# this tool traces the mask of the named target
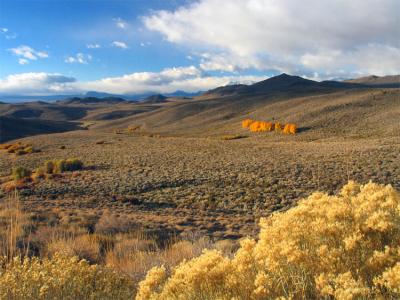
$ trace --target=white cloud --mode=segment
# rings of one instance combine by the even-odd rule
[[[29,60],[36,60],[39,58],[45,58],[49,57],[48,53],[44,51],[37,51],[30,47],[25,45],[22,45],[16,48],[9,49],[13,54],[22,58],[23,58],[22,62],[24,62],[22,64],[25,64],[29,62]],[[19,62],[21,65],[21,58],[20,60],[19,58]]]
[[[29,63],[29,61],[28,60],[23,58],[19,58],[18,61],[19,64],[24,65]]]
[[[189,92],[196,92],[200,90],[208,90],[222,85],[226,85],[232,82],[237,82],[246,83],[259,81],[266,78],[259,76],[224,76],[218,77],[205,74],[193,65],[188,67],[167,68],[159,72],[140,72],[129,74],[119,77],[113,77],[87,82],[76,83],[80,90],[94,90],[104,92],[120,94],[129,94],[149,92],[166,93],[173,92],[177,90],[183,90]]]
[[[3,33],[7,33],[9,31],[8,28],[0,28],[0,32]]]
[[[92,60],[92,56],[90,55],[85,54],[81,53],[78,53],[74,56],[68,56],[64,61],[67,63],[75,63],[84,64],[88,64],[89,61]]]
[[[127,23],[127,22],[120,18],[114,18],[113,21],[114,21],[116,26],[121,29],[126,29],[128,24]]]
[[[112,77],[91,81],[82,82],[59,74],[35,73],[27,73],[11,75],[0,81],[0,94],[38,95],[43,94],[67,94],[78,93],[95,90],[95,91],[119,94],[134,94],[147,92],[164,93],[173,92],[177,90],[181,90],[189,92],[196,92],[202,90],[207,90],[232,83],[249,83],[259,81],[266,78],[263,76],[211,76],[204,73],[199,69],[193,66],[188,67],[170,68],[164,69],[159,72],[138,72],[125,75],[118,77]]]
[[[0,93],[5,94],[34,95],[38,95],[51,94],[60,92],[65,93],[69,91],[69,84],[74,82],[75,78],[64,76],[60,74],[36,73],[24,73],[20,74],[8,75],[5,79],[0,79]]]
[[[273,70],[301,74],[313,74],[317,72],[325,77],[334,76],[337,70],[345,70],[352,74],[364,73],[391,74],[400,73],[400,20],[399,16],[400,0],[354,0],[350,1],[334,0],[329,1],[311,0],[233,0],[229,1],[211,0],[199,0],[172,11],[156,11],[142,19],[146,27],[163,35],[169,42],[181,45],[200,56],[202,69],[209,70],[233,71],[245,69]]]
[[[120,48],[123,49],[127,49],[128,47],[128,45],[124,42],[118,41],[114,41],[110,44],[114,47]]]
[[[102,47],[98,44],[88,44],[85,46],[89,49],[98,49]]]

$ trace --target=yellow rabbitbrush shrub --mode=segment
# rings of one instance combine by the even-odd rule
[[[370,183],[362,186],[350,181],[336,197],[318,192],[299,202],[298,206],[282,213],[277,213],[266,219],[259,220],[261,229],[258,241],[246,239],[241,242],[241,246],[232,259],[225,257],[218,251],[205,251],[200,257],[184,262],[172,270],[170,277],[163,267],[153,268],[139,285],[137,300],[154,299],[277,299],[400,299],[400,195],[390,185],[386,186]]]
[[[290,123],[286,124],[283,126],[278,122],[275,123],[262,121],[256,121],[249,119],[247,119],[242,121],[242,128],[247,128],[252,132],[267,132],[275,130],[277,132],[279,132],[283,131],[283,133],[288,134],[296,134],[297,132],[297,125],[295,124]]]
[[[250,124],[249,129],[252,132],[260,132],[271,131],[273,128],[273,123],[269,122],[259,121],[254,121],[254,122]]]
[[[50,259],[28,258],[21,261],[21,258],[17,257],[12,261],[8,263],[4,260],[0,260],[0,299],[110,299],[132,299],[134,296],[134,288],[130,280],[104,267],[96,265],[90,265],[86,260],[80,260],[76,257],[69,257],[57,254]]]
[[[295,124],[288,123],[287,125],[286,123],[283,129],[283,132],[286,134],[296,134],[297,132],[297,125]]]
[[[246,119],[242,121],[242,128],[249,128],[250,126],[254,121],[250,119]]]

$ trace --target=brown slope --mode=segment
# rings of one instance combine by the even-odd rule
[[[294,96],[290,93],[274,93],[258,96],[235,96],[193,101],[185,103],[174,103],[154,111],[120,119],[114,122],[107,122],[98,127],[100,129],[125,128],[133,124],[141,124],[144,131],[168,134],[193,135],[209,135],[227,133],[244,133],[240,126],[240,121],[246,117],[263,120],[273,120],[281,122],[295,122],[302,128],[304,136],[327,137],[344,135],[349,136],[354,135],[363,136],[396,135],[400,128],[398,117],[400,113],[400,89],[363,89],[342,90],[321,94],[310,93],[310,95]]]
[[[378,77],[380,76],[370,75],[372,76],[368,76],[355,79],[346,80],[345,82],[352,83],[362,84],[374,86],[378,86],[395,87],[399,88],[400,86],[400,75],[394,75],[386,76]]]

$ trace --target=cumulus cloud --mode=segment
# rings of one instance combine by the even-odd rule
[[[0,28],[0,32],[3,33],[7,33],[9,31],[8,28]]]
[[[138,72],[125,75],[118,77],[112,77],[91,81],[77,81],[73,78],[58,74],[36,73],[27,73],[11,75],[0,81],[0,94],[17,94],[30,95],[74,93],[79,93],[93,90],[101,92],[120,94],[133,94],[149,92],[162,93],[167,93],[182,90],[189,92],[194,92],[207,90],[232,83],[252,83],[266,78],[259,76],[241,76],[237,75],[229,76],[210,76],[194,66],[187,67],[169,68],[164,69],[159,72]]]
[[[118,41],[114,41],[110,44],[114,47],[120,48],[123,49],[127,49],[128,47],[128,45],[124,42]]]
[[[19,62],[21,64],[26,64],[31,60],[35,60],[43,58],[47,58],[49,56],[47,52],[43,51],[37,51],[30,47],[25,45],[22,45],[16,48],[9,49],[13,54],[20,57]]]
[[[55,73],[51,74],[45,73],[24,73],[20,74],[8,75],[5,79],[0,79],[0,93],[3,94],[35,95],[44,95],[58,93],[66,93],[72,90],[69,84],[70,84],[76,81],[75,78],[69,77],[59,74]]]
[[[98,49],[102,47],[98,44],[88,44],[85,46],[89,49]]]
[[[89,61],[92,60],[92,56],[90,55],[85,54],[81,53],[78,53],[74,56],[68,56],[64,61],[67,63],[75,63],[84,64],[88,64]]]
[[[23,58],[19,58],[18,61],[19,64],[24,65],[29,63],[29,61],[28,60]]]
[[[116,26],[121,29],[126,29],[127,27],[127,22],[120,18],[114,18],[113,21],[114,21]]]
[[[233,71],[243,69],[273,70],[301,74],[312,74],[318,72],[326,77],[332,77],[340,70],[350,74],[363,74],[374,73],[379,75],[400,73],[400,19],[398,15],[400,8],[400,2],[396,0],[355,0],[349,1],[333,0],[329,1],[311,0],[300,1],[296,0],[233,0],[229,1],[211,0],[199,0],[171,11],[155,11],[142,19],[146,27],[161,34],[170,42],[188,47],[191,51],[199,53],[202,69],[207,70]]]

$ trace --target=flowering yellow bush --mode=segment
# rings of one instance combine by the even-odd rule
[[[283,129],[283,132],[286,134],[296,134],[297,132],[297,126],[296,124],[292,124],[288,123],[287,125],[286,123]]]
[[[342,189],[339,195],[333,196],[318,192],[299,202],[298,206],[283,213],[277,213],[266,219],[259,220],[261,229],[258,241],[246,239],[241,242],[241,246],[232,259],[224,257],[220,252],[207,250],[199,257],[182,263],[172,270],[172,274],[168,277],[164,267],[152,269],[139,285],[137,300],[152,299],[291,299],[400,299],[400,195],[389,185],[385,186],[371,183],[362,186],[350,181]]]
[[[288,134],[296,134],[297,132],[297,126],[298,125],[289,123],[282,126],[279,122],[275,123],[262,121],[256,121],[249,119],[247,119],[242,121],[242,128],[247,128],[252,132],[267,132],[275,130],[276,132],[280,132],[283,131],[283,133]]]
[[[17,256],[12,262],[7,263],[5,259],[0,259],[0,299],[110,299],[132,299],[134,296],[134,290],[131,281],[122,276],[106,268],[96,265],[90,265],[87,261],[79,259],[75,257],[67,257],[57,253],[53,258],[40,260],[39,258],[26,259],[22,260]]]
[[[295,124],[290,124],[289,130],[290,134],[296,134],[297,132],[297,125]]]
[[[273,128],[273,123],[261,121],[254,121],[250,124],[249,129],[250,131],[255,132],[260,132],[271,131]]]
[[[250,126],[254,121],[250,119],[246,119],[242,121],[242,128],[249,128]]]

